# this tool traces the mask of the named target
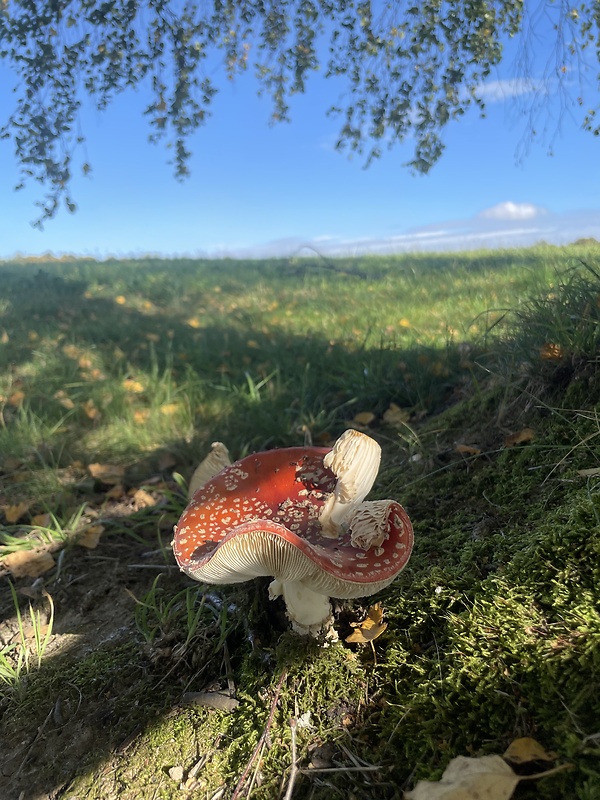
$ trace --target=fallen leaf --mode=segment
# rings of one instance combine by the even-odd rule
[[[455,452],[465,455],[477,455],[481,454],[481,449],[473,445],[460,444],[456,444],[455,448]]]
[[[123,487],[121,483],[114,485],[111,489],[107,491],[105,496],[110,499],[120,499],[125,493],[125,492]]]
[[[376,603],[368,609],[367,616],[363,622],[350,624],[357,629],[344,640],[349,643],[359,643],[363,644],[372,641],[380,636],[387,629],[387,623],[383,623],[383,611],[380,603]]]
[[[7,524],[15,524],[28,510],[31,504],[27,501],[24,501],[17,504],[3,507],[5,517]]]
[[[105,529],[103,525],[98,524],[87,527],[77,538],[76,543],[79,545],[88,549],[95,549],[98,545],[101,536]]]
[[[559,360],[563,357],[564,353],[563,349],[560,345],[553,343],[545,343],[540,349],[540,358],[547,360]]]
[[[21,407],[25,399],[26,395],[22,390],[16,390],[9,395],[7,400],[8,404],[14,407]]]
[[[438,782],[419,781],[413,790],[405,793],[405,800],[509,800],[513,793],[520,779],[500,756],[492,755],[478,758],[456,757],[449,764]]]
[[[168,773],[169,777],[174,781],[179,783],[183,780],[184,771],[182,766],[175,766],[169,768]]]
[[[9,336],[6,330],[3,329],[2,333],[0,336],[0,343],[3,344],[7,344],[9,341]]]
[[[125,297],[121,295],[115,297],[115,302],[120,305],[125,305],[126,303],[127,302]]]
[[[410,419],[410,411],[403,409],[394,403],[390,403],[389,408],[383,413],[383,419],[385,423],[394,427],[402,428],[406,427],[405,423]]]
[[[364,411],[356,414],[353,419],[353,422],[363,426],[368,426],[376,419],[376,415],[372,412],[368,411]]]
[[[123,388],[128,392],[135,393],[142,393],[145,389],[144,385],[137,381],[133,379],[125,379],[122,384]]]
[[[577,474],[583,477],[593,477],[600,474],[600,466],[595,468],[589,468],[585,469],[577,470]]]
[[[184,693],[181,701],[182,705],[199,705],[213,708],[227,712],[231,712],[237,708],[240,704],[238,700],[230,696],[217,691],[211,692],[190,692]]]
[[[193,317],[187,320],[187,324],[191,327],[197,329],[201,327],[201,323],[199,319],[197,317]]]
[[[64,390],[58,390],[53,396],[60,404],[60,405],[69,410],[73,409],[75,406],[74,402],[69,397]]]
[[[133,492],[132,496],[134,501],[136,505],[142,508],[149,507],[156,505],[156,500],[153,496],[143,489],[138,489]]]
[[[43,513],[33,516],[31,519],[31,525],[36,526],[43,528],[48,528],[51,523],[51,515],[48,513]]]
[[[138,409],[133,412],[134,423],[139,424],[143,424],[149,419],[150,415],[150,409]]]
[[[172,402],[170,403],[165,403],[160,406],[160,412],[164,415],[171,416],[177,413],[182,407],[176,402]]]
[[[533,761],[542,761],[551,762],[557,758],[557,753],[548,753],[535,739],[528,737],[521,737],[511,743],[503,755],[504,759],[514,764],[521,764]]]
[[[92,367],[92,361],[90,357],[86,355],[81,355],[78,359],[78,365],[80,369],[88,369]]]
[[[410,328],[411,324],[409,320],[405,318],[403,318],[399,320],[398,325],[403,328]]]
[[[92,398],[82,403],[82,408],[89,419],[93,420],[99,417],[99,412]]]
[[[13,577],[38,577],[51,569],[56,565],[52,556],[46,549],[38,549],[28,550],[19,550],[6,556],[2,560],[2,564],[8,568]]]
[[[118,484],[123,480],[125,472],[124,466],[109,464],[94,463],[88,465],[88,471],[92,477],[106,484]]]
[[[526,427],[520,431],[505,437],[504,442],[504,447],[510,447],[529,442],[535,439],[535,433],[532,428]]]

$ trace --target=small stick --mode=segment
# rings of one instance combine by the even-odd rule
[[[292,797],[295,780],[298,773],[297,758],[296,736],[297,724],[297,719],[293,717],[290,721],[291,737],[291,754],[292,762],[290,775],[285,795],[283,800],[291,800]]]
[[[270,710],[266,725],[245,769],[234,790],[231,800],[237,800],[252,766],[267,739],[271,727],[275,712],[276,707],[283,684],[287,676],[287,671],[283,671],[277,686]]]

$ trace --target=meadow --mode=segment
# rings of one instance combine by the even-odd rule
[[[509,763],[521,779],[515,797],[600,798],[600,493],[600,245],[588,242],[565,247],[326,260],[319,256],[258,262],[141,259],[136,261],[45,260],[0,262],[0,726],[4,743],[0,766],[4,798],[302,798],[400,798],[420,780],[437,780],[454,756],[502,755],[514,741],[535,740],[540,749]],[[397,580],[374,599],[338,602],[334,619],[340,642],[330,646],[291,633],[281,603],[267,600],[267,578],[225,587],[199,585],[178,572],[170,547],[173,526],[186,504],[187,481],[214,441],[224,441],[235,459],[259,450],[307,444],[329,445],[349,426],[366,432],[383,446],[382,466],[371,498],[394,497],[407,509],[415,529],[414,555]],[[369,645],[345,641],[377,600],[388,627]],[[196,704],[197,693],[228,698],[217,708]]]

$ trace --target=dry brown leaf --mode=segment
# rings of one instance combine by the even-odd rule
[[[405,428],[405,424],[410,418],[410,412],[407,410],[400,407],[394,403],[390,403],[389,408],[384,412],[383,417],[384,422],[394,427]]]
[[[372,412],[368,411],[364,411],[356,414],[353,419],[353,422],[359,425],[366,426],[370,425],[376,418],[376,415]]]
[[[456,757],[449,764],[438,782],[419,781],[413,790],[405,793],[405,800],[509,800],[513,793],[520,779],[500,756],[492,755],[478,758]]]
[[[592,477],[596,476],[600,474],[600,466],[595,468],[589,468],[585,469],[577,470],[577,474],[583,477]]]
[[[90,399],[81,404],[83,409],[88,418],[92,420],[97,419],[100,413],[94,403],[93,399]]]
[[[21,390],[16,390],[9,395],[7,401],[8,404],[16,408],[21,407],[26,397],[25,393]]]
[[[106,498],[113,499],[118,499],[122,498],[125,493],[125,491],[122,484],[118,483],[118,484],[114,485],[111,489],[106,492]]]
[[[83,533],[78,536],[76,541],[78,545],[82,546],[88,549],[94,549],[97,547],[102,534],[105,530],[104,526],[100,524],[92,525],[86,528]]]
[[[31,518],[31,525],[36,526],[43,528],[48,528],[51,523],[51,515],[48,513],[42,513],[36,515]]]
[[[540,352],[540,357],[545,360],[559,360],[563,357],[564,353],[563,349],[560,345],[553,343],[546,343],[541,347]]]
[[[30,550],[19,550],[6,556],[2,559],[2,563],[11,573],[13,577],[38,577],[51,569],[55,566],[55,562],[50,552],[44,549],[37,548]]]
[[[380,603],[376,603],[368,609],[367,616],[363,622],[350,624],[357,629],[344,640],[349,643],[359,643],[363,644],[372,641],[380,636],[387,629],[387,623],[383,623],[383,611]]]
[[[54,395],[54,399],[58,400],[61,406],[69,410],[73,409],[76,405],[74,403],[64,390],[58,390]]]
[[[17,504],[5,506],[3,508],[5,519],[8,524],[15,524],[28,510],[31,504],[29,501],[24,501]]]
[[[477,455],[481,454],[481,449],[473,445],[461,444],[456,444],[454,449],[457,452],[464,455]]]
[[[521,764],[533,761],[540,761],[551,762],[557,758],[557,753],[548,753],[535,739],[528,737],[523,737],[517,739],[511,743],[503,755],[504,759],[514,764]]]
[[[118,484],[123,480],[125,472],[124,466],[109,464],[94,463],[88,465],[88,471],[92,477],[106,484]]]
[[[142,508],[149,507],[156,505],[156,500],[153,496],[143,489],[137,489],[131,493],[133,499],[137,506]]]
[[[520,444],[527,443],[535,439],[535,431],[531,428],[527,427],[519,431],[504,438],[504,447],[512,447]]]

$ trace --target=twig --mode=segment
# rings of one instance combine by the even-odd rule
[[[283,800],[291,800],[293,792],[294,783],[298,773],[297,758],[296,733],[297,727],[297,719],[293,717],[290,721],[291,737],[291,757],[292,759],[290,775],[285,795]]]
[[[287,676],[287,671],[284,671],[281,676],[276,688],[274,697],[272,701],[268,718],[262,734],[245,768],[243,773],[238,782],[232,795],[231,800],[237,800],[243,787],[252,766],[262,749],[263,745],[266,741],[271,727],[282,686]]]

